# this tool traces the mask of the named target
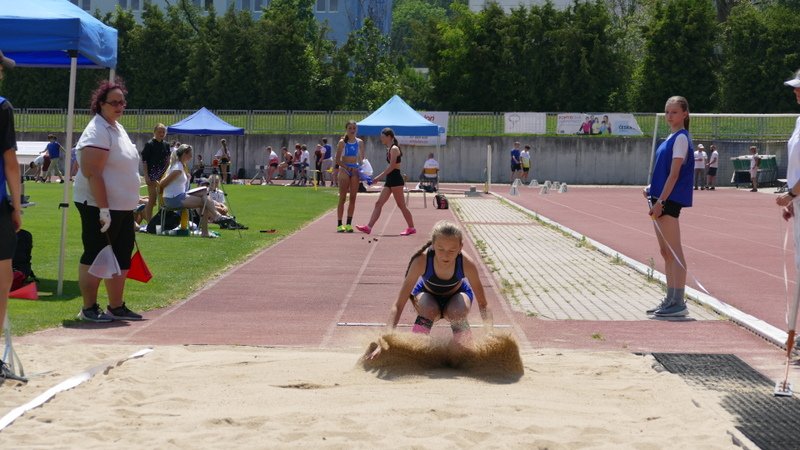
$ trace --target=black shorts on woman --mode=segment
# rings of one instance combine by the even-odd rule
[[[91,265],[99,253],[105,246],[110,244],[121,270],[126,270],[130,268],[130,261],[133,250],[135,237],[133,211],[110,210],[111,223],[106,233],[100,233],[99,208],[83,203],[75,202],[81,218],[82,226],[82,240],[84,247],[84,252],[81,256],[80,263],[84,265]]]

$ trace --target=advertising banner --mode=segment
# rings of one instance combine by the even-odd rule
[[[504,114],[504,132],[507,134],[546,134],[546,123],[547,117],[546,113],[516,112],[508,112]]]
[[[438,141],[436,136],[397,136],[398,143],[402,145],[437,146],[437,144],[446,145],[447,135],[447,130],[449,118],[449,111],[419,111],[420,114],[428,120],[440,126],[440,138]]]
[[[557,134],[564,134],[587,135],[643,135],[633,114],[625,113],[602,113],[596,114],[574,113],[563,113],[558,115],[557,126]]]

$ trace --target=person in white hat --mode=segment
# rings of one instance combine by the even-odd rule
[[[12,262],[16,246],[16,233],[22,226],[21,211],[21,194],[20,171],[16,153],[16,143],[13,112],[13,107],[8,100],[0,95],[0,331],[1,333],[7,309],[7,300],[13,280]],[[4,71],[14,67],[15,63],[12,59],[5,57],[0,50],[0,81],[3,77]],[[13,375],[4,362],[0,359],[0,379],[6,378]]]
[[[694,153],[694,190],[698,190],[698,188],[705,189],[705,171],[707,159],[707,155],[704,149],[704,144],[698,144],[696,149]]]
[[[800,117],[798,117],[792,134],[787,145],[788,149],[787,156],[787,184],[788,188],[785,194],[780,195],[776,198],[776,202],[783,210],[783,218],[787,221],[794,216],[793,228],[795,245],[795,263],[797,268],[800,269],[800,222],[795,216],[798,206],[800,191]],[[793,78],[784,82],[785,85],[791,87],[795,96],[796,103],[800,104],[800,70],[798,70]],[[800,291],[795,290],[795,295],[800,295]],[[787,346],[793,343],[787,342]]]

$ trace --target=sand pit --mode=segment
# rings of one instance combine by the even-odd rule
[[[141,358],[125,362],[58,396],[43,406],[26,414],[0,433],[0,443],[7,448],[339,448],[465,448],[691,448],[718,449],[733,448],[734,422],[710,394],[689,388],[679,377],[652,369],[653,358],[624,353],[541,350],[522,353],[523,374],[515,380],[501,382],[477,368],[463,365],[423,367],[382,378],[380,370],[390,374],[388,367],[366,369],[358,362],[364,348],[336,350],[206,346],[164,346]],[[141,347],[121,346],[67,346],[17,345],[31,379],[27,386],[9,382],[0,386],[0,417],[61,381],[89,367],[129,355]]]

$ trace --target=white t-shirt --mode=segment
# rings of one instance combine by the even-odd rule
[[[423,167],[423,174],[425,171],[425,169],[435,169],[438,171],[440,167],[438,161],[432,158],[425,160]],[[435,178],[435,175],[430,175],[425,174],[425,175],[430,177],[431,178]]]
[[[694,168],[697,169],[704,169],[705,167],[705,163],[707,159],[707,155],[704,151],[700,150],[696,150],[694,153],[694,159],[695,163]]]
[[[138,206],[140,182],[139,173],[140,155],[135,146],[130,139],[123,126],[118,122],[114,125],[109,124],[100,114],[96,114],[87,125],[78,141],[76,155],[80,158],[84,147],[95,147],[110,152],[103,171],[103,175],[109,209],[120,211],[132,210]],[[88,180],[84,175],[80,167],[75,178],[73,200],[79,203],[86,203],[91,206],[98,206],[95,199],[90,190]]]
[[[719,158],[718,151],[714,150],[711,155],[709,162],[709,167],[714,168],[718,168],[719,164]]]
[[[523,150],[520,155],[520,161],[523,168],[529,168],[530,166],[530,154],[527,150]]]
[[[752,172],[756,170],[757,170],[757,162],[759,158],[757,154],[755,154],[751,156],[750,165],[750,171]]]
[[[226,203],[224,191],[220,190],[221,189],[217,189],[213,191],[209,191],[209,198],[216,202],[224,205]]]
[[[276,165],[279,161],[278,155],[273,151],[270,151],[270,153],[268,157],[268,164],[276,163]]]
[[[302,163],[308,164],[309,162],[310,155],[308,150],[304,150],[302,153],[301,160]]]
[[[171,174],[174,170],[179,172],[179,176],[175,179],[163,189],[163,196],[166,198],[173,198],[178,196],[183,193],[187,192],[189,188],[189,179],[186,174],[184,168],[183,163],[177,161],[168,170],[167,174]]]
[[[795,128],[787,144],[788,150],[787,161],[788,159],[787,176],[787,183],[790,188],[792,187],[800,181],[800,117],[798,117]]]
[[[33,161],[33,163],[37,166],[42,166],[44,162],[44,154],[39,154]]]
[[[672,158],[675,159],[677,158],[684,159],[684,161],[687,156],[688,152],[688,139],[685,134],[681,134],[675,138],[673,145],[673,153]],[[669,135],[667,139],[668,139],[673,135]]]

